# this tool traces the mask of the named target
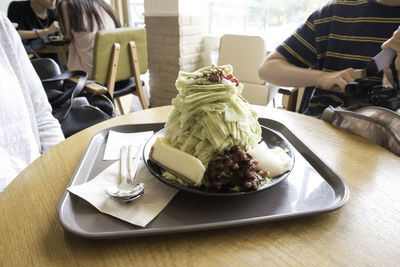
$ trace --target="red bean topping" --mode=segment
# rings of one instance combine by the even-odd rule
[[[268,174],[268,172],[256,170],[257,161],[253,159],[251,155],[240,149],[239,146],[235,145],[229,150],[224,151],[224,155],[219,155],[210,161],[206,173],[210,187],[214,191],[224,191],[237,186],[240,191],[248,191],[257,190],[260,184]]]

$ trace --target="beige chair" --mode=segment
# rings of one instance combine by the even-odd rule
[[[238,35],[226,34],[221,37],[219,50],[218,65],[223,65],[228,64],[232,65],[234,74],[240,82],[244,84],[243,96],[249,103],[259,105],[265,106],[271,102],[277,93],[278,87],[270,85],[266,85],[265,81],[261,80],[258,75],[258,70],[259,66],[266,55],[266,49],[264,41],[261,37],[257,36]]]
[[[143,90],[142,82],[139,75],[146,73],[148,68],[146,33],[145,29],[123,28],[98,31],[95,36],[93,60],[93,66],[92,79],[106,85],[111,95],[115,100],[119,109],[121,114],[125,114],[124,113],[120,97],[131,93],[139,97],[143,109],[149,108],[148,107]],[[127,80],[126,84],[120,82],[120,87],[116,81]],[[134,77],[134,82],[126,79]]]

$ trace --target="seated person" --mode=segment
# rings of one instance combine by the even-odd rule
[[[0,121],[1,125],[0,132],[0,160],[1,164],[0,183],[0,192],[17,176],[19,172],[52,146],[65,139],[58,121],[52,116],[52,110],[40,80],[31,64],[22,44],[20,37],[10,22],[4,14],[0,13],[0,52],[0,75],[1,79],[0,88]]]
[[[8,17],[10,21],[17,24],[17,30],[22,40],[27,51],[41,57],[50,57],[59,62],[58,58],[56,54],[36,54],[35,50],[41,48],[45,43],[39,38],[57,34],[56,33],[60,31],[58,21],[56,21],[55,0],[31,0],[29,1],[15,1],[10,3],[8,10]]]
[[[398,28],[400,21],[400,1],[390,0],[371,0],[363,1],[350,0],[346,1],[330,1],[320,9],[311,14],[305,23],[297,29],[295,33],[266,58],[259,68],[259,74],[262,79],[271,83],[282,86],[311,87],[312,92],[302,112],[309,115],[316,116],[320,115],[327,106],[331,105],[335,107],[343,104],[343,93],[347,84],[353,81],[354,69],[363,69],[370,60],[381,51],[381,44],[389,39]],[[382,73],[367,78],[378,84],[382,84]]]
[[[71,40],[69,47],[68,63],[67,65],[69,70],[83,70],[87,72],[90,79],[93,66],[93,50],[95,35],[98,30],[111,29],[120,27],[120,24],[109,5],[102,0],[61,0],[57,6],[57,12],[60,18],[60,25],[64,39]]]
[[[29,1],[15,1],[10,3],[8,10],[8,17],[10,21],[18,24],[17,30],[19,34],[23,40],[30,39],[35,39],[39,37],[46,36],[60,31],[58,22],[56,21],[55,6],[56,0],[31,0]]]

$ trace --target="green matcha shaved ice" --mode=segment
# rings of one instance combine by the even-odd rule
[[[196,157],[207,167],[209,161],[217,155],[232,147],[234,145],[238,145],[242,150],[247,151],[255,147],[258,142],[261,141],[261,129],[257,120],[258,115],[251,107],[240,95],[243,89],[243,85],[236,80],[232,73],[232,66],[227,65],[223,66],[212,66],[203,68],[191,73],[180,71],[176,83],[176,87],[179,93],[172,101],[174,108],[169,115],[165,128],[165,136],[171,145]]]

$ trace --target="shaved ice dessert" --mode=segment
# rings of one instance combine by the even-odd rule
[[[224,66],[212,66],[203,68],[191,73],[185,72],[180,72],[176,83],[176,87],[179,93],[172,102],[174,109],[169,115],[165,128],[165,136],[171,145],[196,157],[201,160],[206,168],[209,161],[219,153],[223,153],[226,149],[230,149],[233,145],[237,145],[242,149],[246,151],[254,148],[257,143],[261,141],[261,129],[257,119],[258,115],[251,107],[240,95],[243,89],[243,84],[239,83],[233,76],[233,71],[230,65]]]
[[[214,191],[235,190],[245,191],[256,190],[261,184],[267,182],[271,178],[267,169],[268,163],[259,164],[259,161],[246,151],[255,151],[259,158],[266,152],[269,158],[275,154],[268,153],[266,144],[260,149],[256,149],[262,143],[261,128],[257,120],[258,114],[241,95],[244,86],[233,76],[233,70],[231,65],[217,66],[212,65],[192,72],[186,72],[180,71],[176,83],[178,94],[172,101],[173,109],[169,115],[165,128],[165,138],[155,143],[150,153],[150,159],[164,169],[163,176],[168,179],[173,179],[185,185],[204,186]],[[280,164],[274,169],[274,174],[281,174],[288,170],[291,160],[290,156],[284,152],[279,154],[279,159],[272,161],[276,163],[283,159],[286,164]],[[191,176],[192,172],[197,174]]]

